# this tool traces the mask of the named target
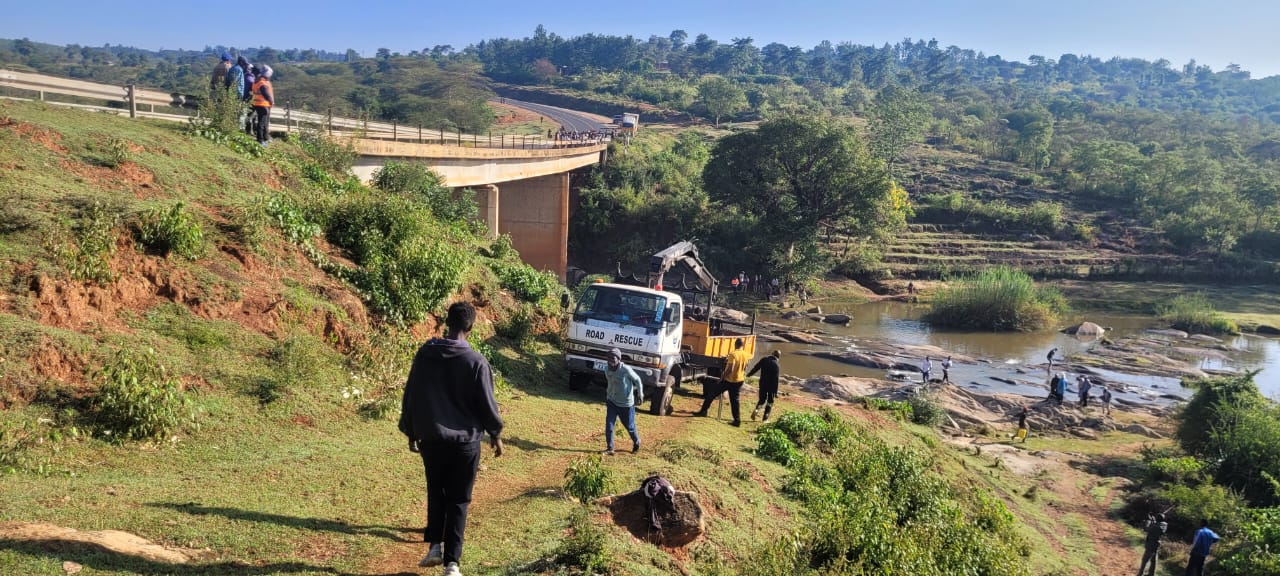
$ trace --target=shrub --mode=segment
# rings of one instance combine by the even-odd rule
[[[608,549],[608,537],[603,529],[593,524],[586,510],[576,509],[571,514],[568,521],[568,534],[554,552],[554,562],[559,565],[580,569],[585,574],[613,574],[615,570],[613,558]]]
[[[913,423],[929,426],[934,426],[941,424],[946,414],[944,408],[931,397],[923,395],[916,395],[909,398],[907,402],[911,410],[911,419]]]
[[[300,244],[308,241],[321,232],[319,225],[308,220],[305,211],[291,198],[281,193],[270,197],[266,202],[265,211],[289,241]]]
[[[603,495],[610,490],[615,481],[614,473],[603,464],[599,455],[593,455],[587,458],[575,460],[566,468],[564,490],[569,495],[585,505]]]
[[[1157,312],[1163,320],[1170,323],[1174,328],[1189,332],[1200,333],[1238,334],[1239,330],[1235,323],[1216,311],[1206,296],[1202,292],[1189,295],[1180,295],[1157,307]]]
[[[559,282],[556,276],[548,272],[540,272],[523,263],[492,262],[491,267],[498,276],[503,288],[509,290],[520,299],[526,302],[536,303],[540,302],[560,287]]]
[[[532,340],[534,328],[534,313],[526,306],[517,306],[495,325],[495,330],[498,335],[514,342],[523,347],[527,346]]]
[[[1246,504],[1241,497],[1228,489],[1218,485],[1205,483],[1193,487],[1171,483],[1156,492],[1156,499],[1167,503],[1170,508],[1166,515],[1169,522],[1171,533],[1189,537],[1198,529],[1201,519],[1208,519],[1218,532],[1229,535],[1237,531],[1244,521],[1246,513]]]
[[[756,436],[757,446],[755,453],[760,457],[788,466],[797,460],[799,453],[790,438],[783,432],[777,428],[762,428]]]
[[[906,421],[912,419],[912,405],[904,401],[895,401],[872,397],[862,397],[864,408],[891,412],[898,421]]]
[[[110,213],[100,204],[95,203],[72,231],[72,239],[53,242],[53,250],[58,258],[68,270],[72,278],[103,284],[113,281],[115,277],[110,268],[110,260],[115,251],[116,241],[116,227],[118,217]]]
[[[193,404],[183,391],[177,379],[168,376],[164,367],[158,363],[153,349],[143,353],[121,350],[114,359],[97,373],[98,393],[93,402],[94,414],[104,437],[117,441],[151,439],[164,440],[180,427],[196,422]]]
[[[1153,459],[1147,463],[1149,472],[1152,480],[1158,482],[1184,483],[1197,480],[1204,466],[1198,459],[1188,456],[1180,457],[1164,457]]]
[[[336,206],[326,234],[330,242],[347,250],[360,268],[342,273],[362,291],[373,309],[396,323],[416,323],[439,306],[448,295],[456,291],[469,264],[468,253],[451,244],[451,239],[419,205],[405,198],[379,198],[368,195],[346,197]]]
[[[388,162],[383,168],[375,172],[373,178],[374,186],[385,191],[410,195],[424,203],[436,217],[443,221],[465,223],[475,231],[481,227],[478,221],[478,209],[472,193],[464,192],[456,193],[445,185],[440,177],[424,164],[395,162]]]
[[[335,173],[347,173],[351,168],[357,155],[352,141],[348,140],[341,141],[329,137],[321,132],[314,130],[304,130],[300,135],[299,143],[304,152],[322,169]]]
[[[1250,576],[1262,574],[1280,574],[1280,508],[1251,509],[1247,515],[1247,519],[1241,527],[1239,536],[1241,543],[1238,547],[1221,556],[1218,565],[1219,571],[1230,576]]]
[[[1029,275],[1024,272],[1007,267],[999,267],[984,270],[937,291],[934,296],[933,307],[925,318],[933,324],[959,328],[1004,331],[1012,330],[1025,331],[1040,329],[1050,324],[1065,307],[1065,301],[1057,291],[1037,288]]]
[[[821,416],[811,412],[789,412],[782,413],[774,422],[761,427],[762,431],[768,429],[775,429],[781,432],[792,442],[797,446],[802,448],[810,446],[817,440],[822,437],[827,427],[827,421]]]
[[[204,238],[201,225],[184,207],[183,203],[179,202],[167,210],[152,209],[143,214],[138,227],[137,240],[146,247],[148,251],[164,256],[174,253],[189,259],[197,259],[204,251]]]

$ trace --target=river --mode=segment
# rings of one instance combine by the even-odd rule
[[[805,319],[785,320],[775,315],[762,314],[760,319],[792,326],[824,331],[823,338],[837,348],[855,348],[859,339],[876,339],[894,343],[931,345],[980,359],[977,364],[955,364],[951,371],[951,381],[980,391],[1017,393],[1037,397],[1046,395],[1043,387],[999,382],[992,377],[1024,382],[1043,382],[1043,363],[1049,350],[1057,347],[1059,355],[1079,354],[1098,344],[1055,331],[1018,333],[965,332],[933,328],[919,318],[928,311],[928,305],[884,301],[844,305],[830,303],[822,305],[824,314],[841,313],[853,317],[845,326],[820,323]],[[1280,340],[1249,335],[1225,338],[1224,344],[1233,349],[1224,358],[1207,358],[1200,361],[1199,368],[1215,370],[1262,370],[1254,379],[1264,394],[1280,401]],[[847,375],[880,378],[885,376],[884,370],[859,367],[827,359],[801,355],[793,352],[819,348],[808,344],[761,342],[759,356],[781,348],[785,374],[805,378],[820,375]],[[1116,397],[1131,401],[1169,400],[1190,395],[1177,379],[1103,371],[1105,379],[1124,383],[1130,391],[1118,393]],[[1065,319],[1063,326],[1087,320],[1108,328],[1107,337],[1113,340],[1139,334],[1158,327],[1156,320],[1148,316],[1088,313]],[[934,377],[941,375],[940,360],[934,359]]]

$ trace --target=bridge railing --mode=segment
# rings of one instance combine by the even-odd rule
[[[135,117],[185,122],[199,115],[199,106],[205,97],[166,92],[131,85],[119,86],[10,70],[0,69],[0,87],[31,93],[31,97],[0,96],[5,99],[43,101],[49,104]],[[549,139],[541,135],[516,135],[470,134],[352,118],[292,109],[287,101],[284,107],[274,107],[271,112],[272,131],[295,133],[305,130],[314,130],[337,136],[483,148],[563,148],[594,145],[607,141],[607,137],[569,141]],[[46,98],[47,93],[70,97],[77,101],[51,100]]]

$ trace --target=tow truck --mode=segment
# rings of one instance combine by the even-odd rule
[[[737,339],[743,339],[745,350],[754,357],[756,346],[754,315],[747,323],[717,315],[715,309],[718,281],[705,268],[692,241],[683,241],[651,256],[648,275],[644,277],[623,274],[620,267],[612,283],[598,282],[587,287],[579,299],[570,322],[566,352],[570,388],[575,390],[606,381],[608,350],[618,348],[622,353],[623,361],[634,369],[643,383],[651,414],[662,416],[672,413],[671,400],[674,390],[684,382],[699,381],[708,376],[718,376]],[[673,273],[677,269],[684,270],[677,281]]]

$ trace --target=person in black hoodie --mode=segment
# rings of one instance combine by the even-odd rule
[[[747,376],[749,377],[759,372],[760,376],[758,385],[759,391],[758,403],[752,413],[752,420],[756,419],[762,407],[763,411],[763,421],[768,421],[773,404],[777,397],[780,369],[780,350],[775,349],[772,354],[761,359],[750,371]]]
[[[491,368],[483,356],[469,346],[467,338],[474,324],[475,310],[469,303],[459,302],[450,306],[446,320],[447,332],[446,337],[432,339],[423,345],[415,355],[405,386],[398,429],[408,437],[410,451],[421,453],[426,475],[427,497],[427,522],[423,539],[432,545],[419,565],[425,567],[446,564],[445,576],[458,576],[467,512],[479,463],[482,436],[487,433],[496,458],[504,453],[500,436],[503,425],[493,393]]]

